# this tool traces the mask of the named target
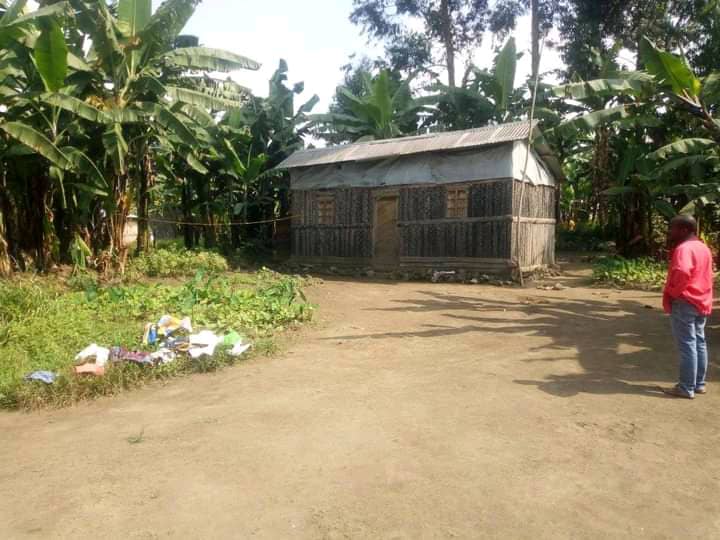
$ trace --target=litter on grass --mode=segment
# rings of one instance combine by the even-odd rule
[[[100,366],[104,366],[107,364],[110,354],[110,350],[106,348],[100,347],[98,345],[93,343],[75,356],[75,361],[79,363],[89,363],[90,359],[94,359],[94,363]]]
[[[241,356],[250,349],[251,345],[252,344],[239,342],[235,344],[235,345],[229,353],[232,356],[237,357]]]
[[[109,349],[93,343],[76,355],[74,370],[76,374],[101,376],[105,374],[107,365],[128,362],[150,367],[172,363],[183,353],[195,360],[206,356],[213,357],[220,346],[231,356],[238,357],[246,353],[251,347],[238,332],[231,331],[224,335],[219,335],[209,330],[203,330],[194,334],[190,318],[179,319],[166,314],[156,324],[150,323],[145,325],[142,342],[147,347],[158,347],[154,352],[133,351],[121,346],[115,346]],[[43,375],[35,375],[41,373],[55,375],[49,372],[36,372],[27,376],[27,380],[41,380],[50,384],[56,379]]]
[[[49,385],[54,383],[57,378],[57,374],[53,372],[40,370],[41,371],[35,371],[25,376],[25,379],[29,381],[39,381]]]
[[[74,369],[75,373],[79,375],[88,375],[103,376],[105,373],[105,366],[93,363],[87,363],[75,366]]]

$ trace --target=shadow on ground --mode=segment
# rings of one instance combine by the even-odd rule
[[[509,291],[506,299],[500,300],[484,293],[477,296],[467,296],[431,290],[419,291],[423,299],[396,300],[397,307],[375,310],[383,311],[433,313],[447,318],[447,325],[424,325],[419,330],[407,332],[397,331],[360,335],[337,336],[332,339],[346,340],[365,339],[422,338],[453,337],[471,333],[536,336],[549,339],[549,344],[529,349],[520,362],[550,362],[578,360],[583,373],[549,375],[543,380],[515,380],[517,384],[536,387],[543,392],[560,397],[571,397],[581,393],[606,395],[631,394],[672,400],[662,393],[656,381],[669,386],[676,380],[676,361],[668,320],[660,310],[649,305],[656,297],[651,293],[630,292],[626,300],[599,289],[576,289],[573,294],[540,295],[514,289]],[[720,333],[720,326],[709,325],[709,338],[711,346]]]

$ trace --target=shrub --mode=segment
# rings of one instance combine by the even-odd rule
[[[608,231],[597,225],[582,223],[572,230],[562,227],[558,229],[557,238],[557,249],[560,251],[583,251],[590,252],[607,251],[611,250],[613,246],[612,239],[612,231]]]
[[[229,267],[227,260],[221,255],[214,252],[189,250],[172,246],[167,248],[156,249],[132,258],[128,266],[128,275],[132,277],[142,276],[151,277],[192,277],[199,271],[209,274],[226,272]]]
[[[628,259],[618,256],[600,258],[593,267],[593,277],[596,281],[624,288],[637,288],[645,290],[660,290],[663,286],[666,276],[666,265],[650,258]]]

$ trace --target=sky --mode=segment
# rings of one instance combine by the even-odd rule
[[[281,58],[287,60],[289,67],[289,82],[293,84],[302,80],[305,84],[305,92],[297,101],[297,106],[316,94],[322,99],[313,112],[325,112],[342,78],[341,66],[347,64],[351,53],[376,57],[382,53],[382,47],[370,45],[360,28],[350,23],[349,16],[352,10],[352,0],[252,0],[203,0],[183,33],[199,36],[201,44],[208,47],[220,48],[244,55],[262,63],[262,69],[256,72],[248,71],[233,73],[232,77],[239,83],[252,89],[255,95],[267,96],[268,81],[276,69]],[[518,50],[527,52],[519,62],[516,84],[523,84],[530,72],[530,22],[528,16],[520,20],[515,34]],[[490,67],[494,58],[492,36],[486,35],[481,46],[473,55],[475,63],[481,67]],[[540,71],[548,71],[562,67],[557,51],[545,50]],[[152,0],[155,8],[160,4],[160,0]]]

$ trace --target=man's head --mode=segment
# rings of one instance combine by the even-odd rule
[[[671,220],[669,234],[670,240],[673,245],[676,245],[696,235],[698,231],[697,221],[691,216],[687,215],[678,215]]]

